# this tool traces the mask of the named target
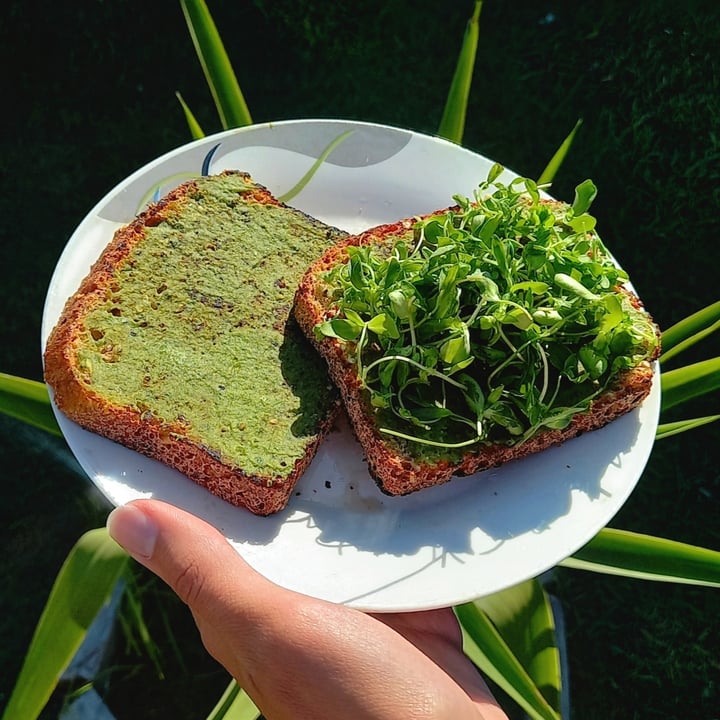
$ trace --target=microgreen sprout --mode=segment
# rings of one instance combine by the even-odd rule
[[[520,443],[543,428],[563,428],[624,370],[653,355],[657,341],[651,321],[620,289],[628,279],[604,247],[588,209],[597,192],[590,180],[578,186],[573,206],[543,199],[540,187],[530,179],[518,178],[505,185],[499,181],[503,168],[496,164],[471,198],[455,196],[457,207],[417,220],[412,230],[381,243],[348,247],[349,262],[337,266],[324,277],[332,299],[327,318],[316,331],[344,343],[370,399],[381,431],[397,440],[449,451],[482,443]]]

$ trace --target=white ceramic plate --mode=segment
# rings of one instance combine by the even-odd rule
[[[82,429],[56,412],[64,436],[84,469],[111,502],[118,505],[140,497],[157,497],[190,511],[217,526],[250,564],[276,583],[315,596],[371,611],[417,610],[452,605],[500,590],[546,571],[586,543],[611,519],[631,493],[648,459],[657,426],[660,394],[657,374],[653,391],[642,407],[603,428],[536,456],[398,499],[382,495],[367,473],[359,447],[347,427],[336,431],[323,445],[284,512],[264,519],[222,502],[174,470]],[[140,169],[110,192],[85,218],[67,244],[50,283],[43,320],[43,344],[67,300],[118,227],[132,219],[148,200],[158,197],[189,177],[231,169],[246,170],[278,196],[292,188],[333,140],[350,130],[291,204],[326,222],[354,232],[378,224],[449,206],[455,193],[469,195],[486,176],[492,161],[442,140],[386,126],[330,120],[303,120],[260,125],[215,135],[170,152]]]

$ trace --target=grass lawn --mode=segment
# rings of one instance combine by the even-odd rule
[[[629,272],[640,295],[662,328],[718,299],[720,191],[720,9],[715,2],[657,0],[651,3],[486,0],[481,19],[481,41],[464,144],[523,174],[536,177],[579,117],[584,121],[579,135],[552,193],[571,201],[574,186],[589,176],[600,190],[593,208],[603,238]],[[220,129],[178,3],[145,3],[134,0],[76,3],[8,0],[0,30],[0,58],[6,70],[0,140],[0,299],[0,371],[40,379],[39,330],[45,291],[58,256],[76,224],[107,191],[142,164],[190,139],[174,93],[180,90],[207,133]],[[423,0],[226,2],[209,0],[254,118],[259,121],[304,117],[339,117],[380,122],[432,133],[437,127],[471,2],[440,3]],[[686,718],[717,720],[720,704],[720,593],[716,590],[659,585],[564,570],[557,575],[554,588],[567,612],[573,716],[581,719]],[[0,709],[9,692],[51,583],[68,549],[83,530],[102,524],[108,508],[79,473],[63,443],[0,416],[0,465],[5,498],[0,505],[0,638]],[[121,698],[131,696],[142,717],[198,718],[212,707],[226,678],[198,649],[197,634],[182,606],[141,571],[137,573],[146,617],[160,654],[160,669],[131,643],[118,645],[111,695],[119,720],[129,717]],[[611,524],[720,550],[720,477],[715,426],[659,443],[636,492]],[[717,397],[677,414],[682,417],[718,411]],[[687,360],[720,354],[716,338]]]

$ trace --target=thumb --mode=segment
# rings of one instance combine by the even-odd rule
[[[256,628],[262,626],[268,610],[275,607],[279,589],[249,566],[216,529],[198,518],[171,505],[155,500],[138,500],[113,510],[107,519],[108,532],[131,556],[165,581],[190,608],[207,650],[240,681],[245,669],[255,666],[258,661],[254,649],[259,645],[252,640]],[[229,641],[240,636],[247,641],[239,644]]]
[[[109,533],[133,558],[163,579],[191,609],[206,609],[219,599],[224,602],[238,584],[270,584],[248,565],[217,530],[198,518],[171,505],[155,500],[139,500],[117,508],[110,513],[107,523]]]

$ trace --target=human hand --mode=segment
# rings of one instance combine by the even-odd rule
[[[269,720],[371,720],[393,719],[499,720],[506,718],[473,665],[462,652],[460,628],[451,609],[381,615],[371,615],[283,589],[253,570],[217,530],[198,518],[158,500],[138,500],[113,511],[108,518],[109,533],[129,554],[164,580],[190,608],[206,648],[231,674]]]

